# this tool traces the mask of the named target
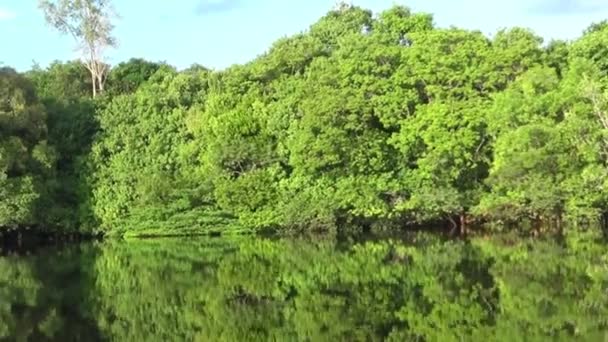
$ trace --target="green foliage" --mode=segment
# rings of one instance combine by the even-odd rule
[[[98,129],[94,115],[98,106],[90,97],[90,77],[86,68],[81,62],[75,61],[64,63],[54,62],[46,69],[35,68],[27,73],[26,77],[33,83],[38,94],[47,111],[48,142],[57,152],[57,161],[54,177],[47,182],[44,204],[44,224],[60,231],[71,231],[90,232],[90,227],[79,216],[77,209],[78,205],[87,201],[89,194],[85,189],[83,178],[86,169],[82,166],[83,160],[89,152],[91,144]]]
[[[605,22],[597,24],[591,26],[580,39],[573,43],[571,50],[571,55],[575,57],[583,58],[594,62],[601,71],[603,76],[606,77],[608,70],[608,62],[606,55],[608,52],[606,43],[608,42],[608,27]]]
[[[161,68],[161,64],[157,63],[149,62],[143,59],[133,58],[128,61],[121,63],[112,68],[108,76],[106,87],[107,94],[114,95],[129,94],[134,92],[143,84],[157,71]]]
[[[193,229],[200,226],[216,229],[215,225],[228,223],[230,216],[217,211],[210,203],[206,187],[190,174],[194,167],[190,151],[192,147],[192,136],[188,130],[190,108],[200,105],[206,98],[207,81],[203,74],[179,74],[170,70],[160,70],[151,77],[150,81],[133,94],[115,97],[98,115],[100,130],[88,161],[90,169],[86,177],[92,188],[92,210],[101,223],[97,229],[107,233],[144,230],[149,233],[151,229],[163,228],[179,232],[182,228]],[[216,217],[212,221],[204,215]]]
[[[88,91],[92,81],[81,62],[54,63],[47,69],[36,68],[26,74],[46,110],[30,99],[33,109],[12,124],[1,122],[12,133],[1,135],[8,165],[0,175],[6,200],[0,209],[5,218],[0,225],[45,224],[63,230],[131,236],[274,231],[278,232],[395,229],[431,224],[450,225],[465,233],[469,222],[507,229],[509,223],[539,231],[550,226],[560,233],[582,226],[597,226],[608,213],[608,131],[607,32],[605,23],[593,24],[578,41],[543,44],[542,39],[525,28],[504,29],[490,38],[477,31],[434,27],[432,16],[398,5],[374,16],[370,11],[343,2],[304,32],[277,40],[264,54],[246,64],[215,72],[198,65],[180,72],[168,65],[132,58],[109,71],[105,95],[91,100]],[[31,114],[46,111],[46,118]],[[48,210],[32,212],[36,205]],[[30,155],[38,164],[27,162]]]
[[[572,222],[597,220],[606,206],[605,187],[606,172],[605,135],[606,130],[598,111],[603,104],[590,102],[590,96],[595,97],[598,89],[590,88],[598,74],[597,68],[586,61],[574,60],[561,82],[553,69],[543,68],[531,70],[516,81],[503,93],[495,97],[495,105],[489,117],[492,133],[495,138],[493,163],[488,181],[492,188],[491,192],[485,195],[479,208],[483,213],[515,221],[524,217],[540,220],[562,220],[562,216],[568,217]]]
[[[34,66],[33,69],[26,73],[27,78],[34,84],[37,94],[41,99],[45,99],[58,101],[90,97],[91,80],[85,65],[79,61],[74,61],[62,63],[57,60],[49,65],[47,69],[42,69],[38,66]]]
[[[33,87],[30,82],[11,69],[1,67],[0,72],[0,231],[22,225],[28,226],[40,223],[37,209],[38,201],[44,191],[44,184],[53,174],[55,167],[56,155],[54,150],[47,142],[46,112],[38,100]]]
[[[381,35],[391,39],[393,43],[398,42],[402,39],[406,39],[408,34],[415,32],[427,31],[433,29],[433,19],[432,15],[419,13],[412,13],[409,8],[401,6],[395,6],[390,9],[380,13],[378,19],[374,24],[373,29]]]

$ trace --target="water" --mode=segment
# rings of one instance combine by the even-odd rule
[[[122,242],[85,243],[38,249],[28,254],[4,252],[0,258],[0,341],[415,341],[608,341],[608,253],[605,245],[594,243],[572,243],[566,248],[553,242],[511,243],[481,240],[470,242],[444,242],[422,238],[416,244],[387,240],[352,243],[329,239],[305,240],[272,240],[251,237],[235,239],[165,239]]]

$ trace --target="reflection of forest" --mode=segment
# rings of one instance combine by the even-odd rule
[[[97,248],[94,244],[84,244],[61,248],[44,248],[37,250],[32,254],[10,255],[0,256],[0,341],[97,341],[102,339],[96,323],[95,309],[95,267]]]
[[[252,340],[307,341],[436,340],[493,340],[528,341],[542,339],[603,341],[608,327],[608,253],[605,246],[586,240],[567,240],[565,247],[552,242],[519,243],[507,245],[498,241],[441,242],[425,237],[420,248],[395,241],[369,242],[338,249],[334,240],[160,240],[91,244],[44,250],[28,256],[6,256],[0,258],[0,340],[35,341],[109,340],[130,341],[246,341]]]

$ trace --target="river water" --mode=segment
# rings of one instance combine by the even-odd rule
[[[18,252],[3,250],[0,256],[0,341],[412,341],[608,341],[608,249],[601,243],[575,240],[560,244],[550,241],[520,241],[475,239],[471,241],[445,241],[423,235],[407,242],[388,239],[355,242],[324,238],[292,239],[236,238],[164,239],[94,242],[45,247]]]

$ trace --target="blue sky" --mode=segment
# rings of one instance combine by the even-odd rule
[[[114,64],[132,57],[141,57],[155,61],[165,61],[182,69],[194,63],[218,69],[237,63],[243,63],[264,52],[274,40],[306,29],[333,6],[333,0],[117,0],[114,5],[121,17],[116,23],[116,35],[120,42],[119,48],[108,53],[109,62]],[[528,27],[547,39],[557,38],[570,39],[576,38],[591,22],[608,18],[608,0],[517,0],[505,1],[483,0],[353,0],[354,4],[377,12],[388,8],[395,4],[404,4],[416,11],[433,13],[437,25],[445,27],[453,25],[473,29],[479,29],[489,35],[504,27],[521,26]],[[53,60],[65,60],[77,57],[72,40],[68,37],[63,37],[45,25],[43,17],[38,9],[36,0],[0,0],[0,63],[24,70],[30,68],[35,61],[44,66]]]

